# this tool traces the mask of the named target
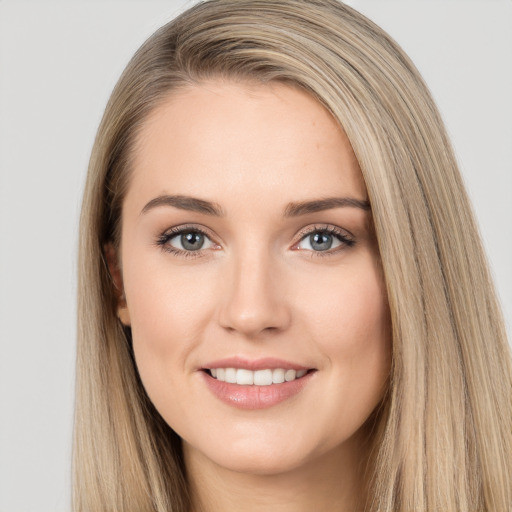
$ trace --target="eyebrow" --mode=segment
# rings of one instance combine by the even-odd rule
[[[168,206],[188,211],[192,211],[212,216],[220,217],[225,215],[221,206],[216,203],[194,197],[181,195],[161,195],[149,201],[141,211],[142,215],[155,208],[163,206]],[[367,211],[371,210],[369,201],[346,197],[332,197],[330,198],[320,199],[308,201],[288,203],[284,211],[284,217],[297,217],[303,215],[341,207],[352,207],[361,209]]]
[[[188,196],[180,195],[162,195],[150,200],[144,207],[141,212],[142,215],[155,208],[163,206],[169,206],[188,211],[192,211],[208,215],[221,217],[225,215],[221,207],[216,203]]]
[[[345,197],[332,197],[328,198],[294,203],[289,203],[286,208],[284,213],[285,217],[294,217],[340,207],[352,207],[361,209],[368,212],[371,209],[369,201],[365,200],[360,200],[355,198]]]

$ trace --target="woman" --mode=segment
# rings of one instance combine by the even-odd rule
[[[441,119],[418,72],[394,42],[370,21],[335,0],[236,1],[212,0],[191,9],[153,35],[135,55],[115,88],[96,137],[82,209],[79,290],[79,339],[75,449],[75,510],[190,511],[296,509],[407,511],[447,510],[504,511],[512,506],[511,363],[503,325],[469,205]]]

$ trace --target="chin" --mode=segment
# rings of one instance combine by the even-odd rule
[[[277,475],[291,471],[298,468],[305,463],[304,459],[299,457],[298,454],[288,454],[262,453],[249,453],[223,461],[226,468],[239,473],[245,473],[254,475],[267,476]]]
[[[274,476],[290,472],[302,466],[307,461],[297,455],[285,455],[273,453],[247,453],[227,456],[223,455],[219,457],[211,458],[213,462],[227,470],[239,473],[263,476]]]
[[[273,476],[291,472],[307,465],[322,456],[325,452],[318,447],[305,442],[301,435],[293,436],[288,435],[287,439],[277,438],[264,438],[254,439],[254,436],[237,440],[232,438],[228,440],[205,442],[195,446],[184,443],[185,456],[197,456],[205,462],[209,461],[215,465],[226,470],[238,473],[265,476]]]

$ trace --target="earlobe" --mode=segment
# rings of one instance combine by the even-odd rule
[[[131,323],[129,310],[127,304],[125,295],[121,269],[119,263],[117,252],[112,243],[104,244],[104,253],[108,268],[109,273],[111,277],[114,288],[117,307],[117,315],[122,324],[129,327]]]
[[[124,306],[120,303],[117,310],[117,315],[119,319],[123,325],[128,327],[131,326],[131,321],[128,306],[127,308],[126,300],[124,300]]]

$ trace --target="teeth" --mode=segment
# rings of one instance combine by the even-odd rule
[[[285,370],[281,369],[274,369],[272,373],[272,382],[275,383],[283,383],[285,380]]]
[[[267,386],[272,384],[272,370],[268,369],[264,369],[266,370],[259,370],[254,372],[254,385],[263,386]]]
[[[226,368],[225,373],[225,381],[229,383],[235,383],[237,382],[236,369],[232,368]]]
[[[237,370],[236,371],[236,382],[237,384],[246,385],[252,385],[254,382],[254,372],[244,369],[239,369]]]
[[[285,381],[289,382],[290,381],[295,380],[296,376],[296,371],[294,370],[287,370],[285,373],[284,378],[285,376]]]
[[[248,385],[267,386],[273,384],[279,384],[292,381],[302,377],[307,374],[307,370],[296,370],[290,369],[286,370],[280,368],[259,370],[253,371],[245,369],[227,368],[213,368],[209,370],[213,377],[220,381],[242,385]]]

